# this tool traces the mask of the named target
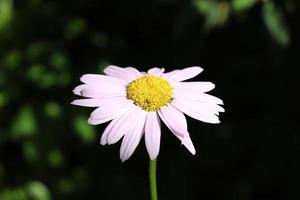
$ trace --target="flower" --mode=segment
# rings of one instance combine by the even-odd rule
[[[138,71],[137,69],[130,67],[123,68],[111,65],[103,69],[106,75],[94,74],[85,74],[80,79],[84,84],[78,86],[72,91],[77,95],[85,97],[88,99],[79,99],[72,102],[74,105],[90,107],[97,107],[91,114],[88,120],[89,124],[96,125],[111,121],[104,131],[101,138],[101,144],[103,145],[116,143],[123,137],[120,149],[120,157],[123,162],[131,156],[138,145],[143,135],[145,136],[145,142],[148,153],[151,160],[155,160],[159,153],[161,133],[160,120],[162,121],[190,152],[194,155],[196,151],[189,135],[187,127],[187,122],[184,114],[201,121],[208,123],[219,123],[218,114],[225,111],[220,105],[224,103],[218,98],[205,93],[213,89],[216,86],[210,82],[182,82],[188,79],[193,78],[204,70],[200,67],[190,67],[165,73],[163,68],[151,68],[147,73]]]

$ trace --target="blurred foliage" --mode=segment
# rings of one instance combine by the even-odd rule
[[[12,20],[13,16],[13,0],[1,0],[0,3],[0,32],[3,31],[8,27]]]
[[[31,182],[22,187],[18,188],[9,189],[5,189],[0,192],[0,199],[3,200],[29,200],[27,199],[36,200],[49,200],[51,199],[50,196],[48,189],[42,183],[32,181],[34,182]]]
[[[289,45],[290,41],[290,35],[289,30],[286,25],[284,16],[280,9],[281,8],[276,8],[275,3],[271,1],[267,1],[264,5],[263,10],[263,18],[266,25],[269,31],[272,36],[281,46],[285,46]]]
[[[117,147],[100,148],[98,142],[103,126],[94,127],[87,124],[88,109],[75,108],[69,104],[75,97],[71,91],[78,84],[80,75],[84,73],[101,73],[108,64],[114,63],[123,66],[133,65],[143,69],[154,66],[163,66],[168,70],[172,70],[171,66],[202,64],[206,67],[208,79],[217,80],[218,96],[225,99],[225,106],[230,114],[225,113],[224,122],[221,127],[213,128],[202,124],[197,126],[192,120],[189,127],[201,156],[190,158],[171,137],[162,141],[160,191],[163,199],[206,199],[238,199],[299,199],[299,183],[298,168],[290,168],[282,164],[294,151],[291,145],[285,144],[281,138],[285,130],[294,126],[283,124],[288,119],[276,118],[277,114],[283,116],[293,116],[285,110],[273,109],[291,103],[281,98],[277,90],[284,91],[284,87],[292,79],[282,79],[282,71],[289,71],[291,77],[296,74],[288,67],[300,65],[296,60],[300,52],[294,45],[299,39],[299,2],[295,0],[278,1],[274,0],[195,0],[113,1],[91,0],[86,1],[16,0],[0,0],[0,185],[0,200],[100,199],[147,199],[146,154],[141,146],[134,157],[124,165],[120,164],[117,154]],[[299,141],[299,136],[291,135],[287,142]],[[287,160],[292,165],[298,166],[293,161]],[[276,127],[281,124],[287,129]],[[281,181],[287,183],[283,188]],[[281,195],[275,195],[279,189]]]

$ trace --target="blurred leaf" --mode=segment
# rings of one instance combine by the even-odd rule
[[[16,188],[12,188],[2,189],[0,192],[0,199],[3,200],[51,200],[49,191],[45,185],[40,182],[34,181],[23,186]]]
[[[13,0],[0,0],[0,32],[6,29],[8,25],[11,21],[13,16]]]
[[[271,35],[275,40],[278,44],[284,47],[289,45],[290,41],[290,33],[288,28],[286,25],[284,16],[280,9],[276,7],[273,1],[267,1],[264,3],[263,10],[263,19],[266,26]]]
[[[12,69],[18,66],[19,64],[20,66],[21,60],[21,54],[20,52],[15,50],[16,51],[12,51],[7,54],[5,58],[5,60],[6,66]]]
[[[229,9],[229,5],[228,2],[218,2],[214,0],[193,0],[195,7],[198,11],[200,14],[204,15],[206,19],[205,22],[205,26],[207,30],[209,30],[218,26],[220,26],[224,25],[224,24],[228,18]]]
[[[50,166],[54,167],[58,167],[62,165],[64,160],[63,157],[63,155],[61,151],[57,150],[53,150],[49,152],[48,157],[48,162]]]
[[[105,48],[107,46],[108,42],[108,38],[107,34],[99,32],[95,33],[94,32],[92,39],[93,44],[100,48]]]
[[[73,184],[72,180],[65,178],[61,180],[60,180],[58,184],[59,189],[64,193],[71,193],[74,189],[74,182]]]
[[[56,73],[50,72],[46,72],[48,73],[44,73],[40,78],[40,82],[39,83],[42,88],[48,88],[54,86],[57,82],[57,80]]]
[[[57,76],[57,80],[59,85],[64,86],[68,85],[70,83],[71,79],[71,74],[67,72],[62,72],[64,73],[59,73]]]
[[[42,54],[46,47],[46,44],[42,42],[34,42],[27,48],[26,53],[26,55],[29,60],[34,60],[36,59]]]
[[[15,189],[5,189],[0,192],[0,199],[3,200],[28,200],[28,197],[25,190],[22,188],[17,188]]]
[[[86,27],[86,21],[85,23],[84,19],[80,18],[76,18],[72,20],[66,25],[64,32],[64,36],[68,39],[72,39],[76,37],[82,32],[83,32]]]
[[[50,117],[55,118],[59,117],[61,114],[61,108],[59,104],[55,102],[49,102],[45,105],[45,109],[46,115]]]
[[[38,151],[36,146],[33,142],[29,141],[25,141],[27,142],[24,142],[22,146],[24,157],[25,157],[27,161],[32,162],[33,162],[37,161],[38,157]]]
[[[29,67],[27,71],[26,76],[29,80],[33,81],[37,81],[40,80],[45,71],[45,67],[46,68],[43,64],[36,63],[38,64],[34,64]]]
[[[58,51],[54,53],[50,56],[50,60],[49,62],[51,67],[55,68],[56,69],[63,70],[61,69],[66,69],[66,68],[69,64],[68,60],[66,56],[63,52]]]
[[[32,108],[29,106],[24,106],[19,112],[17,115],[16,119],[13,121],[12,125],[12,129],[13,137],[16,138],[26,137],[31,136],[35,134],[37,130],[37,125],[36,121]]]
[[[30,197],[32,197],[29,199],[36,200],[50,200],[50,194],[46,186],[40,182],[38,182],[34,181],[34,182],[29,183],[27,187],[27,191],[28,191]]]
[[[238,12],[240,12],[248,9],[255,5],[256,2],[257,4],[257,0],[232,0],[231,3],[233,11]]]
[[[8,94],[3,92],[0,92],[0,108],[5,106],[5,104],[6,106],[9,100]]]
[[[75,118],[74,123],[73,121],[74,128],[78,134],[84,142],[89,143],[95,140],[96,134],[95,130],[92,126],[88,124],[86,118],[82,116],[77,116],[79,117]]]

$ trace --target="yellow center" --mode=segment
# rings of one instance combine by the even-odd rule
[[[173,89],[168,81],[160,77],[152,75],[146,75],[131,82],[127,87],[127,97],[128,99],[132,99],[136,105],[140,107],[144,110],[150,112],[156,111],[160,109],[161,107],[171,102],[172,99]]]

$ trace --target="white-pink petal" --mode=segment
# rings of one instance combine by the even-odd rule
[[[203,108],[203,106],[201,106],[201,102],[198,102],[193,100],[187,99],[182,99],[184,98],[180,99],[173,99],[172,103],[171,104],[175,107],[182,112],[195,119],[208,123],[215,123],[213,124],[220,123],[220,122],[217,116],[213,113]]]
[[[88,121],[89,124],[95,125],[99,124],[104,123],[113,119],[121,115],[133,106],[134,106],[133,102],[131,100],[127,100],[125,97],[121,97],[119,98],[115,98],[109,102],[105,104],[104,104],[92,112]]]
[[[163,68],[152,68],[148,70],[147,74],[156,75],[157,76],[161,76],[163,73],[165,69]]]
[[[204,70],[200,67],[196,66],[192,67],[190,67],[183,69],[179,71],[176,72],[178,73],[174,73],[168,77],[168,80],[174,83],[174,82],[178,82],[193,78],[194,77],[201,73]]]
[[[98,107],[110,101],[112,99],[106,98],[108,99],[78,99],[71,102],[72,106],[73,105],[88,107]]]
[[[81,91],[88,86],[86,84],[82,84],[82,85],[77,86],[73,89],[73,93],[77,95],[81,96]]]
[[[182,70],[175,70],[162,74],[162,78],[163,77],[167,79],[169,79],[169,77],[170,77],[177,73],[181,71]]]
[[[123,86],[127,84],[127,82],[123,80],[121,80],[117,78],[104,75],[98,74],[86,74],[82,76],[81,75],[80,81],[81,79],[81,82],[91,85],[108,85],[108,84],[112,85]]]
[[[182,144],[191,152],[191,154],[195,155],[196,153],[196,151],[191,139],[189,135],[190,134],[186,134],[184,138],[183,139],[182,141],[181,139]]]
[[[147,112],[144,111],[140,109],[139,115],[136,116],[137,122],[132,124],[130,131],[123,137],[122,143],[120,149],[120,158],[122,162],[126,161],[133,153],[140,141],[143,134]]]
[[[125,97],[126,95],[126,90],[124,86],[115,86],[113,87],[109,85],[106,86],[108,87],[98,86],[87,86],[81,90],[79,95],[89,98],[98,98],[96,99],[104,98],[121,97]]]
[[[149,112],[147,115],[147,117],[145,127],[145,142],[148,153],[151,160],[155,160],[158,155],[160,147],[161,130],[160,126],[160,122],[158,116],[156,112]]]
[[[183,91],[184,90],[178,91],[179,90],[174,90],[173,94],[174,98],[178,98],[179,99],[183,98],[188,99],[200,101],[208,103],[215,104],[223,105],[223,101],[220,99],[214,96],[204,93],[196,93],[191,90],[187,90]]]
[[[178,83],[174,83],[173,86],[175,90],[179,91],[179,93],[183,91],[190,91],[194,93],[201,93],[211,91],[216,86],[213,83],[209,82],[176,82]]]
[[[142,74],[139,70],[135,69],[137,68],[129,67],[124,68],[127,69],[129,71],[137,78],[141,76],[142,76]]]
[[[107,143],[107,138],[110,133],[110,132],[112,128],[118,121],[122,115],[121,116],[114,118],[108,125],[105,129],[101,137],[100,144],[102,145],[106,145]]]
[[[118,78],[118,79],[126,81],[128,83],[134,80],[138,77],[137,74],[132,72],[132,69],[128,69],[119,67],[113,65],[109,65],[109,66],[105,68],[103,72],[108,75],[112,77]]]
[[[107,142],[109,145],[117,142],[126,134],[132,129],[132,124],[136,119],[140,111],[140,109],[135,106],[134,106],[130,109],[119,118],[117,122],[112,128],[110,131],[109,135],[107,137]]]
[[[178,110],[171,105],[170,105],[162,107],[159,111],[159,115],[162,120],[175,136],[179,138],[184,146],[193,154],[195,154],[195,150],[193,145],[190,140],[189,135],[187,128],[187,122],[185,117],[183,113]]]

